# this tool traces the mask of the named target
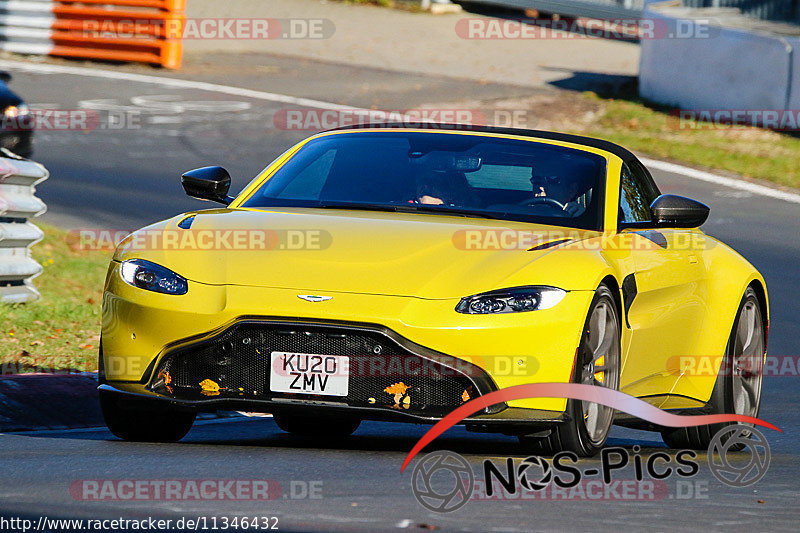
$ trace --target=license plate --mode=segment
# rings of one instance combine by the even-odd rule
[[[270,389],[273,392],[323,395],[332,396],[347,396],[349,384],[349,360],[347,356],[324,355],[281,352],[271,352]]]

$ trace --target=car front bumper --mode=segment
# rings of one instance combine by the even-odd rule
[[[362,420],[431,424],[438,422],[445,414],[423,414],[380,407],[356,407],[337,405],[327,402],[297,401],[276,399],[266,400],[226,398],[208,398],[200,400],[191,400],[170,398],[154,393],[141,384],[122,382],[109,382],[99,385],[99,393],[104,400],[135,401],[144,406],[150,403],[149,408],[157,409],[161,406],[196,412],[234,411],[279,414],[285,413],[318,415],[322,414],[334,416],[338,414],[358,417]],[[493,433],[503,433],[511,435],[527,434],[571,419],[563,412],[503,406],[492,413],[480,412],[467,417],[457,424],[466,426],[469,431]]]
[[[181,397],[151,386],[158,379],[157,371],[166,356],[207,341],[246,321],[281,322],[296,324],[331,324],[343,328],[365,328],[382,332],[413,347],[410,352],[428,357],[432,354],[453,358],[475,368],[486,386],[481,385],[477,393],[530,383],[569,382],[585,318],[593,295],[593,291],[572,291],[554,308],[526,313],[495,315],[468,315],[454,312],[458,299],[429,300],[420,298],[319,291],[334,298],[324,302],[308,302],[298,298],[302,290],[230,285],[218,286],[189,282],[188,294],[176,296],[145,291],[126,284],[118,275],[119,263],[111,262],[103,299],[102,328],[102,379],[110,393],[139,394],[205,410],[224,405],[247,405],[238,410],[272,411],[286,407],[287,399]],[[480,417],[519,418],[508,409],[517,408],[531,420],[561,421],[567,400],[556,398],[531,398],[511,401],[496,412],[482,413]],[[441,417],[442,413],[416,413],[401,409],[388,415],[385,405],[346,407],[372,414],[368,418],[383,417],[431,421]],[[292,408],[326,405],[335,410],[331,403],[307,398],[293,403]]]

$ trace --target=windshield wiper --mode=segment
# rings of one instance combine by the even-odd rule
[[[304,206],[305,207],[328,209],[366,210],[371,211],[381,211],[392,212],[396,211],[395,206],[391,205],[360,203],[336,202],[322,202],[316,205]]]
[[[455,216],[459,216],[503,220],[502,214],[491,214],[481,211],[467,209],[447,207],[434,204],[411,204],[396,206],[396,212],[419,212]]]
[[[317,204],[304,206],[301,207],[328,209],[362,210],[371,211],[396,212],[414,213],[419,212],[427,214],[436,214],[450,216],[459,216],[479,218],[504,220],[503,214],[499,213],[496,215],[474,210],[454,208],[432,204],[376,204],[352,202],[321,202]]]

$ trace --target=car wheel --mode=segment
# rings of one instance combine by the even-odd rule
[[[278,427],[284,431],[295,435],[308,437],[312,436],[317,437],[345,437],[350,435],[356,431],[360,424],[360,419],[348,416],[315,416],[303,415],[292,413],[285,413],[281,414],[274,414],[273,417]]]
[[[619,390],[621,352],[620,347],[621,322],[612,292],[607,286],[601,285],[596,292],[586,320],[573,374],[573,382]],[[521,436],[520,441],[527,450],[540,455],[552,455],[561,451],[571,451],[582,457],[594,456],[603,446],[613,423],[614,413],[613,408],[590,402],[569,399],[567,403],[567,410],[570,420],[554,427],[546,437]]]
[[[151,402],[145,403],[138,399],[130,399],[101,393],[100,398],[101,409],[106,425],[115,436],[127,441],[150,442],[176,442],[183,438],[189,431],[196,417],[196,412],[172,409],[168,407],[154,406]]]
[[[753,288],[749,286],[744,294],[734,321],[723,361],[708,405],[710,414],[719,414],[730,413],[757,417],[759,413],[763,378],[763,366],[765,350],[765,334],[760,303]],[[714,435],[728,424],[715,424],[710,425],[662,430],[663,441],[672,448],[707,449]],[[741,449],[744,445],[737,445],[731,449]]]

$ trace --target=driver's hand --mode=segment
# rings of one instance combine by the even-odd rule
[[[444,205],[444,201],[440,198],[435,197],[427,195],[423,195],[417,199],[418,203],[422,204],[431,205]]]
[[[572,217],[576,217],[583,213],[584,208],[576,202],[569,202],[565,204],[565,208],[564,210],[568,215]]]

